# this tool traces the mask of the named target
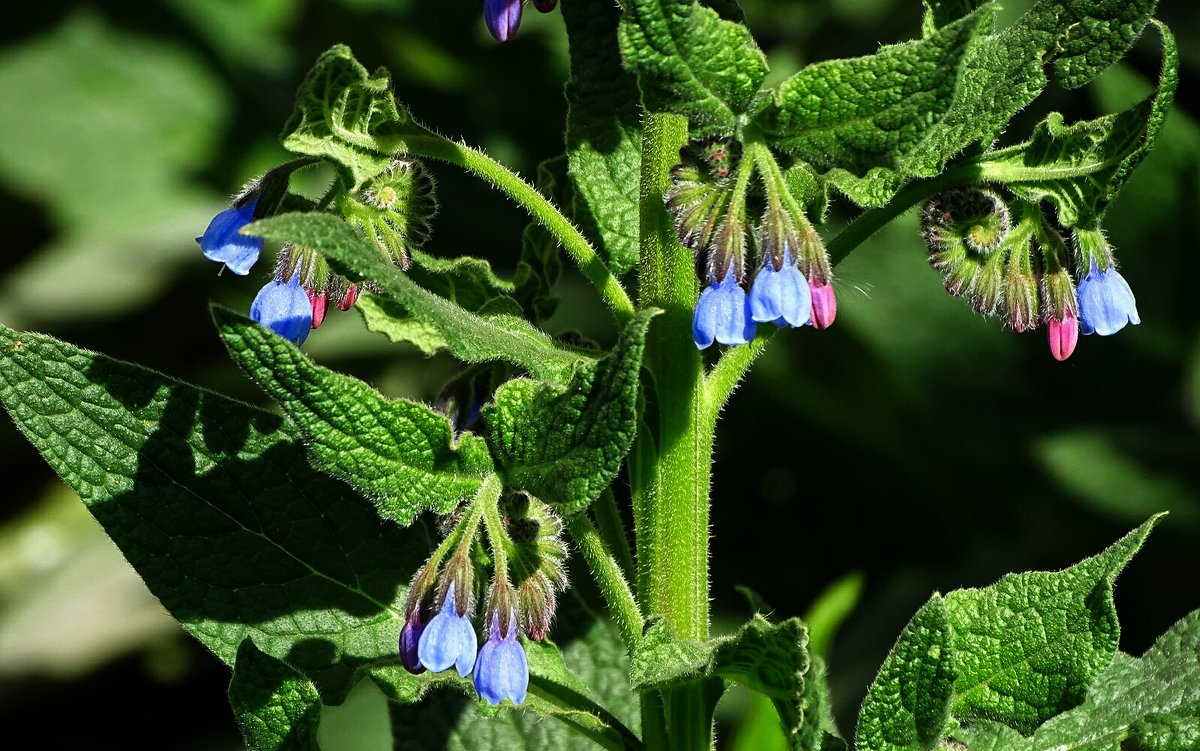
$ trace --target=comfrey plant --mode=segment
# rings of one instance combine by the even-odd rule
[[[766,91],[767,64],[732,0],[563,0],[560,10],[571,48],[565,158],[546,163],[535,188],[480,151],[426,129],[396,98],[386,71],[368,72],[343,45],[323,53],[301,86],[282,143],[296,158],[249,184],[197,239],[203,255],[239,276],[260,270],[264,251],[276,260],[248,315],[214,307],[216,327],[231,356],[281,407],[279,416],[40,335],[0,328],[0,397],[17,425],[83,499],[168,611],[234,671],[228,697],[251,749],[316,749],[321,704],[338,704],[359,680],[372,680],[394,705],[395,736],[434,747],[712,749],[716,701],[734,683],[764,695],[773,707],[787,749],[844,749],[851,734],[834,725],[822,659],[810,649],[806,623],[761,613],[727,634],[709,633],[709,490],[716,418],[734,389],[779,329],[829,329],[836,319],[835,266],[886,222],[919,205],[930,261],[951,292],[1018,333],[1044,326],[1054,359],[1070,357],[1081,333],[1107,336],[1141,320],[1103,231],[1105,210],[1156,140],[1176,85],[1177,50],[1152,1],[1037,0],[1010,25],[998,28],[992,3],[927,0],[919,37],[855,59],[819,61]],[[988,587],[933,595],[904,628],[864,699],[852,738],[862,751],[969,749],[1195,749],[1200,717],[1200,611],[1184,618],[1139,659],[1119,653],[1112,582],[1151,532],[1156,516],[1101,553],[1059,572],[1013,574]],[[357,306],[369,323],[463,363],[437,407],[381,395],[364,382],[318,365],[299,348],[330,309]],[[438,259],[421,251],[435,210],[429,160],[453,164],[491,185],[533,218],[511,280],[477,258]],[[1081,123],[1050,113],[1027,140],[999,148],[994,141],[1046,87],[1080,88],[1119,60],[1144,31],[1161,41],[1163,66],[1157,90],[1130,109]],[[561,254],[576,263],[619,329],[607,351],[547,330]],[[518,34],[523,2],[485,0],[485,25],[500,42]],[[317,200],[292,191],[293,173],[323,163],[337,176]],[[827,215],[834,196],[858,213],[838,231]],[[568,590],[568,557],[580,558]]]

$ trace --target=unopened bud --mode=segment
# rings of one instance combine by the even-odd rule
[[[318,329],[326,316],[328,297],[325,291],[317,292],[308,288],[306,291],[312,310],[312,320],[311,329]]]
[[[1079,335],[1079,325],[1073,313],[1068,309],[1061,320],[1053,318],[1047,319],[1047,332],[1049,348],[1053,357],[1060,362],[1066,360],[1073,352],[1077,344]]]
[[[815,329],[822,330],[829,328],[836,318],[837,308],[836,296],[832,284],[814,285],[810,279],[810,287],[812,307],[811,323]]]

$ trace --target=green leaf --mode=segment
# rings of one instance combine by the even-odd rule
[[[859,175],[881,165],[902,173],[905,157],[917,148],[933,129],[941,115],[954,100],[959,83],[958,70],[974,38],[991,30],[991,15],[979,13],[949,25],[926,39],[883,47],[877,54],[848,60],[833,60],[809,66],[779,86],[774,107],[763,112],[762,122],[769,140],[776,146],[822,169],[839,168]]]
[[[624,12],[619,29],[620,44],[625,63],[637,76],[643,104],[647,111],[676,113],[688,117],[693,135],[723,134],[732,136],[740,129],[742,118],[756,107],[759,89],[767,72],[766,59],[747,29],[741,24],[722,19],[715,10],[701,6],[694,0],[624,0]]]
[[[414,346],[428,357],[448,348],[448,343],[435,326],[412,317],[403,306],[388,297],[376,295],[369,292],[363,292],[359,296],[355,306],[359,311],[369,331],[385,334],[393,343],[406,343]]]
[[[658,310],[641,310],[621,335],[612,352],[602,360],[581,366],[567,387],[522,378],[509,381],[497,390],[493,402],[483,408],[483,416],[491,431],[493,453],[502,469],[508,490],[526,490],[567,515],[578,512],[594,501],[615,477],[636,433],[638,384],[646,333],[651,320]]]
[[[1049,200],[1056,205],[1059,223],[1070,228],[1082,222],[1097,223],[1110,203],[1154,144],[1170,106],[1178,80],[1178,54],[1173,37],[1164,25],[1153,22],[1160,33],[1163,45],[1163,65],[1159,87],[1155,93],[1130,109],[1093,120],[1066,125],[1061,114],[1052,113],[1038,125],[1029,141],[988,155],[979,167],[987,178],[1002,181],[1016,194],[1033,202]]]
[[[927,37],[932,35],[938,30],[974,12],[979,8],[986,4],[986,0],[924,0],[925,12],[922,25],[923,35]]]
[[[802,727],[806,717],[813,719],[821,717],[824,711],[813,703],[824,689],[822,684],[806,699],[805,676],[809,670],[808,635],[804,625],[797,617],[774,625],[760,615],[756,615],[733,635],[703,642],[678,639],[669,623],[660,619],[649,623],[641,641],[635,646],[630,669],[630,683],[636,689],[663,689],[700,678],[719,677],[725,681],[738,683],[771,699],[792,747],[800,749],[799,740],[817,737],[816,729]]]
[[[990,144],[1014,115],[1029,104],[1047,86],[1046,63],[1052,63],[1052,76],[1065,87],[1081,86],[1123,55],[1151,15],[1157,0],[1096,3],[1071,0],[1039,0],[1011,26],[991,33],[991,3],[972,16],[936,30],[923,41],[886,47],[878,55],[812,65],[781,86],[776,109],[767,109],[760,118],[774,143],[795,156],[827,169],[825,177],[855,202],[864,206],[883,206],[908,179],[939,175],[949,159],[974,146]],[[964,24],[972,29],[967,40],[960,39]],[[1092,54],[1076,42],[1086,37]],[[804,128],[815,121],[817,128],[811,135]],[[868,87],[864,82],[878,79],[879,83]]]
[[[913,617],[901,633],[870,688],[859,715],[855,746],[862,751],[929,750],[943,739],[949,720],[950,702],[956,674],[951,652],[952,637],[944,600],[935,594]]]
[[[412,676],[397,666],[382,666],[372,674],[376,682],[393,702],[392,717],[397,749],[461,748],[535,750],[579,747],[581,735],[609,749],[641,748],[630,727],[639,727],[639,702],[627,684],[628,659],[614,627],[587,610],[574,598],[568,598],[560,609],[555,628],[556,638],[564,645],[562,651],[550,641],[525,642],[531,679],[525,705],[532,713],[510,711],[504,706],[498,709],[467,699],[475,695],[469,678],[461,678],[453,671]],[[560,721],[546,722],[539,717],[552,717]]]
[[[448,513],[462,500],[473,497],[493,467],[485,441],[467,432],[457,438],[448,417],[421,404],[401,399],[389,400],[361,381],[314,364],[298,348],[269,329],[226,309],[214,307],[212,313],[222,338],[233,359],[275,399],[304,436],[314,466],[348,483],[373,500],[381,516],[407,526],[427,507],[441,514]]]
[[[382,523],[369,504],[342,483],[310,467],[300,435],[281,417],[187,385],[148,370],[79,349],[42,335],[15,332],[0,326],[0,399],[19,428],[86,504],[162,604],[192,634],[229,665],[246,637],[271,656],[283,660],[314,682],[328,703],[338,702],[355,679],[356,668],[383,659],[395,659],[406,583],[429,551],[429,539],[420,525],[405,529]]]
[[[514,284],[496,276],[486,260],[469,257],[449,259],[437,258],[416,250],[410,250],[411,264],[407,273],[422,286],[472,312],[479,312],[489,307],[489,303],[512,294],[515,290]],[[449,344],[436,327],[411,315],[406,309],[394,300],[363,291],[356,304],[369,330],[385,334],[393,343],[410,343],[428,356],[449,348]]]
[[[1010,574],[987,588],[958,590],[946,596],[946,609],[953,634],[954,683],[953,712],[958,719],[984,718],[999,721],[1027,735],[1048,719],[1082,703],[1092,681],[1109,665],[1118,647],[1119,627],[1112,594],[1113,580],[1136,553],[1160,517],[1156,516],[1099,554],[1062,571]]]
[[[639,209],[637,191],[630,189],[639,183],[641,158],[641,115],[636,77],[622,66],[616,33],[622,10],[615,4],[579,2],[563,2],[562,12],[570,43],[571,77],[565,88],[569,106],[566,135],[570,173],[578,192],[575,208],[585,203],[599,235],[600,245],[610,268],[619,276],[636,265],[639,254]]]
[[[298,92],[294,111],[284,127],[282,138],[284,147],[294,153],[330,159],[339,164],[347,175],[351,186],[357,186],[386,169],[395,153],[404,150],[406,138],[424,133],[424,129],[414,123],[409,113],[395,104],[389,72],[381,68],[373,76],[356,60],[348,47],[337,44],[321,55],[302,83]]]
[[[250,639],[245,639],[238,650],[228,697],[249,751],[318,751],[317,730],[320,719],[321,706],[320,697],[314,685],[285,663],[259,650]]]
[[[285,213],[255,222],[245,232],[273,240],[294,242],[317,250],[332,260],[341,263],[354,274],[373,280],[409,311],[413,318],[437,328],[453,354],[467,362],[503,360],[520,365],[536,377],[566,383],[576,365],[592,360],[587,354],[558,347],[550,337],[519,317],[508,313],[474,314],[446,299],[425,289],[396,268],[365,239],[339,218],[329,213]]]
[[[1005,726],[987,723],[976,725],[962,733],[973,751],[1042,751],[1049,748],[1067,751],[1113,751],[1131,737],[1138,739],[1141,748],[1151,751],[1179,751],[1200,748],[1200,611],[1194,611],[1172,627],[1139,659],[1120,653],[1090,687],[1085,702],[1073,710],[1051,719],[1037,729],[1031,738],[1025,738]]]

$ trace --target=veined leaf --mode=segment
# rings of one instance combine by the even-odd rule
[[[339,478],[374,500],[380,515],[405,526],[411,524],[426,507],[443,514],[476,493],[484,477],[493,470],[486,442],[469,432],[457,437],[448,418],[424,405],[405,400],[388,400],[362,381],[316,365],[294,345],[263,326],[224,309],[215,307],[212,314],[232,358],[275,399],[304,435],[314,466]]]
[[[855,746],[862,751],[929,751],[943,739],[949,721],[951,695],[957,677],[951,651],[952,637],[944,600],[935,594],[914,616],[901,633],[870,688],[859,715]]]
[[[477,315],[422,287],[390,263],[364,238],[338,217],[324,213],[287,213],[254,222],[245,232],[273,240],[290,241],[315,249],[346,267],[354,274],[373,280],[409,311],[415,319],[431,325],[439,331],[454,355],[467,362],[503,360],[520,365],[536,377],[565,383],[577,365],[592,360],[587,354],[558,347],[549,336],[518,316],[505,313]]]
[[[249,638],[238,648],[233,677],[228,692],[229,700],[249,751],[318,751],[317,734],[321,709],[320,697],[314,685],[289,666],[259,650]]]
[[[493,453],[503,470],[506,489],[526,490],[566,514],[578,512],[595,500],[614,478],[636,432],[638,380],[646,332],[657,310],[641,311],[621,335],[611,354],[598,362],[581,366],[567,387],[523,378],[509,381],[497,390],[493,402],[483,408],[483,416],[491,431]]]
[[[1027,734],[1048,719],[1082,703],[1092,681],[1109,665],[1118,648],[1119,626],[1111,592],[1115,578],[1141,546],[1159,517],[1154,517],[1103,552],[1062,571],[1053,573],[1035,572],[1008,575],[989,587],[954,591],[945,597],[949,625],[953,631],[953,658],[956,675],[952,711],[958,719],[984,718],[999,721]]]
[[[1085,702],[1076,708],[1046,722],[1027,738],[1004,726],[985,723],[974,724],[964,735],[973,751],[1050,751],[1054,749],[1073,751],[1111,751],[1134,737],[1146,751],[1179,751],[1200,747],[1200,611],[1194,611],[1172,627],[1139,659],[1118,652],[1113,661],[1089,688]]]
[[[429,539],[419,524],[405,529],[382,522],[368,503],[342,483],[310,467],[300,435],[283,418],[179,382],[149,370],[91,353],[42,335],[15,332],[0,326],[0,398],[19,428],[80,497],[169,612],[221,659],[231,665],[242,642],[249,637],[263,651],[295,668],[316,685],[327,703],[337,703],[353,683],[355,669],[379,659],[395,659],[406,583],[429,551]]]
[[[645,109],[652,112],[670,112],[687,116],[693,136],[715,134],[733,135],[740,128],[742,116],[753,113],[767,69],[765,57],[746,28],[738,23],[722,19],[717,12],[692,0],[623,0],[624,15],[619,28],[621,49],[626,65],[636,73]]]
[[[774,144],[797,157],[826,169],[825,178],[859,205],[883,206],[907,180],[940,174],[948,160],[970,148],[989,145],[1016,113],[1033,101],[1048,83],[1045,65],[1050,64],[1052,77],[1066,87],[1082,86],[1124,55],[1151,15],[1157,0],[1135,0],[1119,3],[1077,2],[1073,0],[1039,0],[1011,26],[992,32],[991,4],[981,7],[974,16],[931,30],[925,40],[887,47],[871,57],[819,63],[804,70],[782,85],[776,106],[759,117]],[[964,24],[972,29],[966,40],[960,39]],[[808,131],[813,120],[820,128]]]
[[[423,133],[424,129],[415,124],[407,111],[397,106],[391,88],[390,74],[382,68],[372,75],[356,60],[348,47],[338,44],[321,55],[300,86],[293,113],[283,128],[283,146],[294,153],[331,159],[343,168],[353,186],[357,186],[386,169],[395,153],[403,150],[406,138]]]
[[[632,188],[639,183],[641,139],[639,97],[635,75],[623,68],[615,35],[622,10],[616,5],[575,0],[568,0],[561,5],[570,43],[571,77],[565,88],[569,106],[566,137],[570,174],[578,191],[574,204],[577,212],[584,203],[599,234],[599,243],[611,268],[618,275],[630,270],[638,261],[638,195]]]
[[[1155,93],[1130,109],[1089,121],[1066,125],[1061,114],[1052,113],[1035,130],[1032,138],[1027,142],[989,154],[979,165],[984,178],[998,179],[1017,194],[1031,201],[1050,200],[1056,205],[1059,222],[1070,228],[1082,220],[1097,222],[1138,165],[1150,150],[1165,120],[1178,80],[1178,54],[1173,37],[1165,25],[1153,21],[1161,36],[1163,45],[1163,64],[1159,87]]]

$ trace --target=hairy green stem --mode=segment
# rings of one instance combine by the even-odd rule
[[[913,206],[934,194],[952,187],[980,179],[980,169],[976,163],[966,163],[951,169],[938,176],[914,181],[904,187],[884,206],[868,210],[859,215],[828,243],[827,249],[831,262],[835,265],[884,226]]]
[[[643,619],[634,596],[619,566],[608,549],[590,518],[584,513],[579,513],[568,519],[568,529],[593,574],[609,608],[627,649],[631,651],[642,637]]]
[[[648,112],[643,120],[639,225],[640,235],[639,306],[661,308],[665,312],[655,320],[646,339],[645,364],[651,380],[645,387],[646,416],[630,456],[630,475],[633,488],[638,596],[642,612],[665,617],[680,638],[702,640],[709,635],[708,552],[709,526],[709,487],[713,436],[706,403],[703,361],[691,338],[691,323],[698,290],[692,253],[680,247],[662,199],[670,185],[669,172],[687,138],[687,120],[675,115]],[[660,699],[643,694],[643,732],[648,748],[699,751],[711,747],[711,719],[698,688],[684,686],[672,691],[669,734],[666,729],[667,709]]]
[[[531,185],[486,154],[428,131],[426,135],[413,136],[405,139],[405,146],[410,154],[446,161],[461,167],[479,176],[507,195],[559,240],[567,253],[597,290],[600,296],[613,313],[618,325],[622,326],[634,317],[634,306],[627,293],[585,237],[553,204]]]

